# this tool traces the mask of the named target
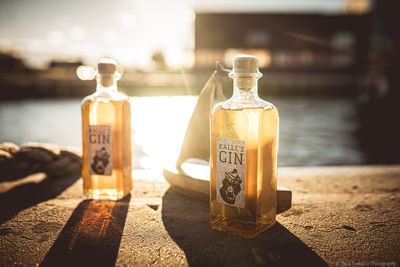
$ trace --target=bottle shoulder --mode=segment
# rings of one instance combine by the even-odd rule
[[[111,101],[126,101],[130,102],[129,97],[117,91],[110,92],[104,91],[96,91],[96,92],[90,95],[89,95],[82,99],[81,104],[82,105],[87,102],[100,102],[107,103]]]
[[[277,113],[279,111],[278,110],[275,105],[270,102],[267,101],[260,98],[254,99],[250,101],[243,101],[239,99],[237,99],[231,98],[227,100],[216,104],[212,110],[212,114],[220,110],[234,110],[253,109],[276,110]]]

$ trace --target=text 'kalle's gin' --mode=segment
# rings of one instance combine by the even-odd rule
[[[216,105],[212,112],[211,119],[210,176],[210,222],[212,228],[249,238],[253,238],[258,234],[275,224],[276,210],[278,134],[279,128],[279,120],[278,111],[274,105],[259,98],[257,91],[257,80],[263,76],[258,69],[258,61],[256,57],[247,55],[237,55],[233,61],[233,69],[229,76],[233,79],[234,91],[233,96],[226,101]]]
[[[130,102],[128,97],[118,92],[117,87],[117,82],[119,75],[116,71],[116,62],[110,59],[102,59],[98,65],[97,84],[96,92],[88,96],[82,100],[81,108],[82,112],[82,135],[83,145],[82,172],[84,191],[85,195],[91,199],[100,199],[117,200],[122,198],[130,192],[132,188],[132,180],[131,173],[132,169],[131,140],[131,111]]]

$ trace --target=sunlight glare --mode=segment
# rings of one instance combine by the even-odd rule
[[[196,13],[192,10],[188,9],[189,10],[185,10],[184,13],[186,23],[194,23],[196,17]]]
[[[140,146],[147,156],[142,156],[140,160],[141,167],[150,167],[153,169],[160,169],[166,166],[174,166],[180,151],[181,145],[183,141],[188,123],[197,100],[197,96],[174,96],[170,97],[164,96],[158,97],[135,97],[131,98],[132,104],[132,125],[134,125],[135,131],[133,137],[133,141],[136,145]]]
[[[118,44],[120,40],[120,36],[117,32],[111,31],[105,31],[103,35],[105,42],[109,44]]]
[[[74,25],[76,26],[71,27],[69,31],[69,33],[73,40],[77,41],[81,41],[85,38],[86,32],[84,28],[83,27],[79,25]]]
[[[84,80],[90,80],[94,79],[95,75],[95,70],[90,66],[89,66],[82,65],[77,68],[76,73],[79,78],[79,79]]]
[[[47,40],[52,44],[60,44],[64,42],[65,42],[66,38],[65,33],[59,30],[51,30],[47,35]]]
[[[136,18],[133,14],[129,13],[122,13],[120,16],[121,24],[126,28],[133,28],[136,24]]]

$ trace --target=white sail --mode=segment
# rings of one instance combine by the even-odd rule
[[[183,172],[181,166],[187,159],[197,159],[209,161],[210,153],[210,115],[214,105],[219,102],[224,100],[225,98],[222,91],[223,88],[222,83],[229,80],[227,76],[230,70],[225,69],[221,63],[217,63],[217,68],[208,80],[200,93],[198,100],[187,128],[185,136],[177,162],[176,167],[179,172]]]

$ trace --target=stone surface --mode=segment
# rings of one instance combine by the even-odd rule
[[[387,166],[279,168],[279,183],[293,190],[293,205],[291,209],[277,216],[277,224],[254,239],[250,240],[211,230],[208,224],[208,203],[185,197],[176,192],[163,180],[161,171],[134,171],[134,188],[131,195],[119,202],[98,202],[85,200],[82,196],[82,180],[77,176],[51,178],[39,173],[20,180],[0,182],[0,265],[47,266],[99,265],[116,266],[134,265],[179,266],[225,265],[242,266],[256,265],[289,266],[343,266],[384,263],[394,265],[400,263],[400,166]]]

